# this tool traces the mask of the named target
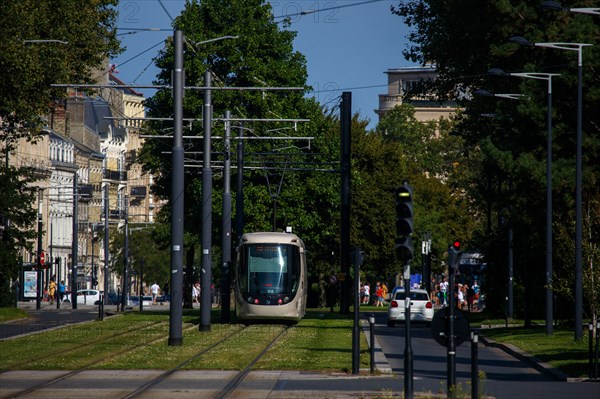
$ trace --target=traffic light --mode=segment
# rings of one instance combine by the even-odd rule
[[[413,232],[413,218],[412,195],[412,189],[405,180],[403,185],[396,188],[395,193],[396,223],[396,252],[397,258],[405,263],[409,262],[413,257],[413,248],[411,236]]]
[[[460,258],[462,251],[460,250],[461,244],[459,240],[454,240],[452,244],[449,248],[448,255],[448,265],[450,273],[456,273],[458,269]]]

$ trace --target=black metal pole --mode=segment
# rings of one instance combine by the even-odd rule
[[[547,182],[546,193],[546,335],[553,335],[553,298],[552,275],[553,271],[552,258],[553,254],[552,239],[552,210],[553,208],[552,199],[552,111],[552,77],[548,76],[547,111],[547,151],[546,178]]]
[[[341,220],[340,224],[341,228],[341,247],[340,258],[341,264],[340,271],[345,276],[341,284],[340,314],[349,314],[350,282],[349,266],[350,262],[350,225],[351,203],[351,181],[350,177],[351,169],[351,104],[352,92],[342,92],[342,102],[340,114],[341,134]]]
[[[201,284],[200,321],[199,328],[200,331],[210,331],[211,327],[211,320],[210,320],[212,305],[211,291],[212,277],[212,261],[211,257],[212,249],[212,179],[211,156],[212,146],[211,142],[212,114],[212,94],[210,89],[212,82],[212,77],[211,72],[207,69],[204,76],[206,90],[204,90],[204,110],[203,117],[204,139],[202,179],[202,251]]]
[[[182,325],[183,273],[183,234],[184,228],[183,224],[184,210],[184,152],[182,143],[183,139],[183,83],[184,79],[183,60],[183,32],[178,30],[173,33],[175,47],[173,76],[174,128],[172,154],[172,172],[173,176],[171,184],[171,256],[170,260],[171,280],[170,323],[168,346],[183,346]]]
[[[454,329],[455,315],[455,300],[454,296],[455,292],[455,276],[450,263],[449,278],[449,296],[448,335],[447,340],[448,344],[447,349],[447,393],[448,397],[453,398],[455,397],[456,375],[456,356],[455,333]]]
[[[72,253],[71,276],[71,301],[72,309],[77,309],[78,271],[78,232],[79,228],[78,223],[78,176],[76,171],[73,178],[73,216],[72,227],[73,225],[72,234]]]
[[[353,253],[354,277],[354,281],[352,293],[353,295],[353,314],[354,318],[353,322],[352,341],[352,374],[359,374],[360,362],[360,342],[359,319],[359,310],[360,302],[359,304],[360,290],[359,283],[360,277],[359,273],[360,267],[360,250],[356,248]]]
[[[375,318],[374,314],[370,314],[369,318],[370,332],[370,371],[372,375],[375,371],[375,361],[374,357],[375,347],[374,349],[375,341],[375,332],[374,330]]]
[[[140,259],[140,268],[139,289],[139,309],[141,313],[143,310],[143,298],[144,294],[143,289],[143,276],[144,258]]]
[[[60,304],[62,299],[61,296],[60,288],[61,276],[61,258],[57,256],[56,260],[57,268],[57,278],[56,283],[57,281],[56,296],[56,300],[57,304],[56,305],[57,309],[60,309]]]
[[[593,341],[594,335],[594,324],[589,322],[588,327],[588,350],[589,354],[588,359],[588,377],[590,378],[594,378],[594,339]]]
[[[239,243],[240,239],[243,234],[244,222],[244,211],[243,188],[243,179],[244,155],[243,125],[240,124],[238,133],[237,154],[237,176],[236,199],[236,212],[235,216],[236,226],[236,243]]]
[[[129,238],[128,217],[128,213],[125,216],[125,231],[124,246],[123,269],[123,280],[122,284],[123,290],[123,294],[121,298],[121,311],[125,311],[125,308],[127,304],[127,298],[129,294],[129,283],[128,268],[129,246]]]
[[[109,218],[109,185],[105,183],[104,190],[104,293],[103,304],[108,305],[109,298],[108,295],[109,285],[109,230],[108,226]],[[117,299],[118,302],[118,296]]]
[[[479,397],[478,361],[478,331],[471,331],[471,399],[478,399]]]
[[[578,72],[577,113],[576,155],[576,231],[575,244],[576,248],[575,265],[575,334],[575,341],[581,341],[583,334],[583,314],[582,305],[583,301],[582,272],[582,49],[580,46],[578,60]]]
[[[36,288],[37,286],[36,297],[36,308],[38,311],[41,307],[42,295],[43,295],[42,286],[42,266],[43,266],[41,262],[42,246],[42,192],[40,189],[38,192],[38,214],[37,229],[38,227],[37,236],[37,263],[36,261],[37,269],[37,281]]]
[[[405,288],[405,305],[404,303],[405,335],[404,362],[404,399],[413,399],[413,357],[411,341],[411,305],[410,282],[410,265],[405,262],[404,280]]]
[[[599,378],[599,372],[598,367],[599,363],[600,347],[600,322],[599,320],[596,324],[595,345],[594,376],[594,378]]]
[[[225,114],[226,122],[225,121],[224,146],[224,187],[222,211],[222,267],[221,292],[221,321],[227,324],[230,320],[230,283],[231,245],[231,194],[230,190],[231,180],[231,163],[230,156],[231,154],[230,147],[231,125],[229,120],[231,116],[231,112],[227,110]]]

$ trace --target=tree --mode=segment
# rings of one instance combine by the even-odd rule
[[[570,213],[574,207],[574,169],[577,68],[577,56],[570,51],[522,47],[506,42],[511,35],[522,35],[532,42],[564,42],[597,44],[599,35],[596,22],[592,16],[542,10],[534,3],[523,1],[426,0],[402,2],[392,10],[413,28],[409,36],[412,43],[404,52],[407,58],[420,63],[433,62],[441,75],[436,88],[440,96],[452,95],[460,85],[463,93],[483,86],[495,93],[524,93],[528,96],[522,101],[508,103],[499,99],[462,97],[457,99],[469,108],[469,115],[465,114],[454,131],[465,139],[465,149],[475,160],[479,159],[463,181],[465,190],[484,200],[474,202],[487,217],[486,230],[477,232],[481,247],[486,249],[490,265],[498,270],[506,270],[506,231],[511,225],[515,236],[515,281],[525,288],[526,299],[519,305],[530,304],[534,298],[542,297],[545,280],[535,276],[544,276],[545,251],[544,234],[538,227],[544,225],[545,215],[546,107],[546,86],[529,79],[488,77],[485,72],[491,68],[501,68],[508,72],[526,71],[561,73],[553,83],[553,184],[554,200],[553,209],[556,233],[564,228],[567,233],[560,236],[567,241],[557,241],[558,234],[554,235],[555,248],[564,245],[571,249],[555,253],[554,281],[569,280],[565,273],[574,256],[574,226],[563,221],[573,220]],[[584,50],[584,126],[583,192],[584,206],[591,205],[600,165],[596,161],[600,156],[598,115],[595,111],[599,104],[598,75],[593,72],[599,56],[594,46]],[[520,306],[517,312],[529,319],[542,311],[543,307],[532,309]],[[506,277],[492,280],[501,285],[496,289],[498,305],[502,302]],[[558,290],[558,302],[569,304],[574,298],[564,291]],[[476,116],[484,113],[500,115],[492,120]],[[563,7],[582,6],[572,1],[562,1]],[[584,298],[589,308],[591,296],[587,287]],[[593,235],[584,237],[584,241],[598,239]]]
[[[50,84],[93,82],[103,61],[120,50],[115,31],[117,0],[99,0],[92,2],[76,2],[64,0],[7,0],[0,2],[0,15],[4,16],[0,29],[0,67],[3,76],[0,84],[0,158],[8,160],[2,165],[1,180],[0,212],[3,230],[0,251],[1,277],[2,284],[7,285],[17,277],[18,254],[21,249],[31,247],[29,241],[35,237],[35,224],[36,210],[28,206],[34,199],[31,186],[36,180],[29,169],[8,167],[9,152],[20,139],[35,141],[45,125],[53,103],[59,102],[67,93],[64,89],[51,88]],[[6,286],[1,286],[1,292],[10,293]],[[28,40],[45,40],[46,42],[32,43]]]
[[[174,22],[174,28],[184,31],[185,39],[184,65],[187,85],[202,85],[205,71],[211,70],[214,86],[243,87],[264,85],[272,87],[285,86],[304,87],[307,79],[306,62],[303,55],[293,50],[294,32],[282,28],[273,18],[270,5],[261,0],[241,1],[190,1]],[[244,187],[245,231],[272,230],[273,197],[269,191],[265,173],[270,173],[270,184],[282,182],[282,187],[277,199],[277,230],[283,230],[283,223],[293,225],[295,232],[310,244],[319,240],[319,234],[331,231],[331,219],[322,216],[322,208],[317,203],[334,203],[330,186],[323,185],[316,177],[291,169],[300,169],[317,151],[305,141],[286,140],[245,140],[245,160],[250,168],[243,171]],[[305,98],[302,91],[270,92],[212,90],[212,101],[215,117],[219,117],[229,109],[235,117],[254,118],[309,118],[310,122],[296,125],[282,122],[268,123],[244,123],[243,136],[255,137],[292,134],[296,136],[314,136],[317,142],[330,145],[320,139],[329,131],[331,124],[314,100]],[[170,196],[171,159],[163,153],[169,150],[171,143],[160,140],[147,140],[142,155],[145,167],[158,177],[154,189],[157,194],[166,199]],[[198,238],[201,231],[201,177],[197,169],[187,169],[185,179],[185,231]],[[172,114],[173,105],[170,90],[164,90],[147,100],[148,116],[167,117]],[[174,50],[170,39],[155,63],[161,69],[156,80],[156,84],[169,84],[173,66]],[[184,118],[198,117],[203,103],[203,92],[187,90],[184,100]],[[221,216],[222,174],[215,173],[212,207],[215,221]],[[193,155],[201,146],[201,140],[185,143],[189,163],[202,161],[202,156]],[[214,162],[222,162],[222,141],[213,140]],[[150,124],[150,129],[156,133],[172,127],[172,121]],[[186,130],[186,135],[203,135],[200,123],[192,123]],[[238,38],[200,44],[194,44],[223,36],[238,36]],[[220,223],[213,223],[215,242],[220,241]],[[220,134],[223,128],[221,122],[215,122],[212,134]],[[195,258],[193,254],[186,257],[188,264]],[[197,251],[193,246],[187,246],[186,251]],[[237,126],[233,126],[233,137],[237,136]],[[264,170],[254,170],[261,165]],[[221,264],[214,258],[214,265]],[[312,202],[316,208],[308,207]]]

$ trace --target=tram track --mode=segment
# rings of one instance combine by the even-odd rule
[[[158,376],[147,382],[134,391],[120,398],[123,399],[131,399],[140,397],[147,392],[160,383],[164,381],[170,376],[195,360],[207,354],[212,350],[225,343],[244,330],[243,328],[232,333],[192,356],[171,369],[166,371]],[[225,399],[231,395],[240,385],[244,380],[255,365],[279,340],[289,330],[290,326],[282,326],[282,330],[272,338],[258,354],[251,359],[245,367],[233,376],[221,391],[214,396],[215,399]]]
[[[193,362],[197,360],[201,363],[215,356],[215,353],[228,347],[228,344],[234,347],[240,342],[248,342],[248,334],[256,334],[256,331],[251,331],[245,326],[240,326],[240,328],[227,334],[187,358],[168,370],[148,379],[141,385],[125,394],[121,392],[118,397],[122,399],[127,399],[145,397],[148,393],[151,397],[156,389],[160,390],[160,384],[179,371],[194,369]],[[249,348],[245,354],[248,358],[243,368],[226,380],[223,387],[211,393],[210,397],[221,399],[229,398],[241,385],[255,366],[269,351],[292,327],[285,325],[276,325],[277,329],[273,331],[270,337],[264,337],[263,342],[250,352]],[[66,380],[72,379],[97,365],[139,349],[156,343],[167,338],[164,333],[154,339],[119,351],[115,351],[87,363],[76,369],[40,382],[23,390],[12,393],[5,397],[13,398],[28,397],[38,397],[46,392],[53,389],[53,385]],[[184,329],[185,332],[197,328],[195,324]],[[70,348],[70,352],[77,348]],[[246,335],[242,334],[245,330]]]
[[[9,396],[12,398],[18,398],[35,392],[41,390],[54,384],[80,374],[95,365],[99,364],[115,357],[120,356],[140,348],[147,346],[165,339],[167,335],[162,335],[152,340],[136,345],[116,353],[112,352],[108,355],[100,358],[95,359],[76,370],[71,371],[40,383],[21,391],[14,393]],[[159,322],[145,328],[148,328],[162,324],[166,324],[166,322]],[[187,327],[186,330],[197,327],[194,325]],[[110,338],[114,338],[114,336]]]
[[[7,366],[2,366],[7,368],[0,370],[0,374],[15,370],[20,368],[35,361],[39,361],[45,359],[50,359],[65,354],[101,343],[106,342],[125,335],[140,331],[139,327],[131,328],[121,332],[108,336],[95,339],[82,344],[56,351],[49,352],[49,355],[42,358],[37,354],[33,357],[27,359],[15,364],[11,364]],[[154,327],[165,322],[153,322],[142,328],[146,329]]]

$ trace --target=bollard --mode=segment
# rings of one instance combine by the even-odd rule
[[[99,302],[99,312],[98,319],[101,321],[103,321],[104,309],[104,305],[103,296],[101,292]]]
[[[371,374],[373,374],[375,370],[374,349],[374,330],[375,318],[373,314],[372,313],[369,317],[370,331],[370,370]]]
[[[478,331],[474,330],[471,333],[471,399],[479,399],[478,374]]]
[[[594,327],[593,323],[589,323],[588,327],[589,335],[588,333],[589,341],[589,367],[588,376],[590,379],[594,378],[594,348],[593,333]]]
[[[595,345],[595,357],[594,378],[597,378],[596,379],[600,377],[598,373],[598,366],[600,350],[600,345],[599,347],[600,341],[600,321],[598,321],[596,325],[596,333],[595,340],[596,338]]]

